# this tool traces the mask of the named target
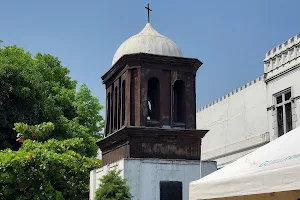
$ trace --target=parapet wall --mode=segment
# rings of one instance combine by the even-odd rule
[[[266,61],[276,56],[281,53],[286,51],[287,50],[288,50],[296,44],[298,44],[300,41],[300,34],[295,35],[297,36],[292,37],[283,43],[277,46],[266,53],[266,58],[263,60]]]
[[[297,34],[297,35],[289,39],[285,42],[272,49],[268,52],[267,51],[266,57],[264,60],[264,70],[265,78],[266,82],[284,74],[286,71],[293,70],[293,68],[298,67],[300,63],[300,34]]]
[[[223,96],[216,100],[215,100],[209,104],[206,105],[197,110],[197,113],[215,104],[220,102],[233,95],[247,88],[248,87],[253,86],[251,85],[255,84],[260,81],[264,81],[264,77],[263,75],[259,77],[254,80],[253,80],[242,86],[227,94]]]

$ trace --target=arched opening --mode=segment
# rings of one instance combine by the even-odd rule
[[[181,80],[176,80],[174,84],[174,121],[176,123],[185,123],[185,118],[186,114],[185,109],[185,83]]]
[[[113,121],[114,117],[113,112],[114,114],[113,110],[113,106],[114,94],[113,86],[112,88],[112,91],[110,101],[111,102],[110,105],[110,133],[114,132],[113,131]]]
[[[117,129],[119,129],[121,125],[121,84],[119,81],[118,96],[118,110],[117,125]]]
[[[148,111],[147,120],[155,121],[159,121],[160,119],[160,84],[158,79],[154,77],[148,80],[148,86],[147,99]]]
[[[110,91],[107,96],[107,111],[106,126],[106,135],[110,133],[110,118],[111,114],[109,113],[111,113],[110,110],[111,104],[110,100],[111,102],[110,96],[111,98],[110,94],[111,96]]]
[[[122,83],[122,125],[126,124],[125,123],[125,79]]]
[[[114,102],[114,130],[117,129],[117,107],[118,103],[117,105],[117,99],[118,87],[116,86],[114,90],[114,97],[115,95]]]

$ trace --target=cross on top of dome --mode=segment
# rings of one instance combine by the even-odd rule
[[[148,23],[150,23],[150,11],[153,11],[150,9],[149,2],[147,7],[144,7],[147,9],[148,13]]]

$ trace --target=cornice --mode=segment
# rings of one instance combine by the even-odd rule
[[[104,148],[113,144],[122,143],[122,141],[125,141],[132,137],[138,137],[147,138],[152,137],[150,138],[157,137],[178,137],[193,138],[197,138],[202,139],[209,130],[186,129],[168,129],[152,127],[130,126],[125,126],[120,129],[102,139],[98,141],[97,140],[97,145],[102,148]]]
[[[134,66],[141,66],[144,64],[157,64],[170,66],[174,67],[178,66],[179,67],[185,67],[188,69],[186,70],[191,69],[196,73],[196,72],[200,67],[203,63],[197,59],[195,58],[175,57],[158,55],[143,53],[139,53],[137,54],[131,54],[123,55],[106,73],[101,77],[103,81],[103,85],[104,84],[115,74],[119,71],[123,70],[125,68],[129,69],[127,68]]]
[[[269,75],[266,75],[265,82],[267,83],[276,79],[282,76],[283,75],[284,75],[290,72],[299,68],[300,68],[300,64],[298,64],[292,67],[288,68],[285,70],[277,74],[270,77],[266,77]],[[266,73],[267,74],[270,72]]]

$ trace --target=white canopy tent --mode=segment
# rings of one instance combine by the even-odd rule
[[[191,182],[189,190],[190,200],[223,199],[257,199],[282,199],[287,200],[300,198],[300,126],[284,135],[265,145],[221,169],[198,180]]]

